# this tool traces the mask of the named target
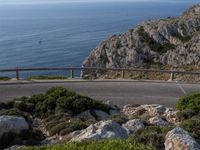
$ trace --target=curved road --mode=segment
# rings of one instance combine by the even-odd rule
[[[168,106],[174,106],[180,97],[186,94],[196,92],[200,92],[200,84],[183,84],[177,83],[155,82],[147,82],[125,81],[73,81],[75,82],[69,81],[71,82],[62,82],[30,83],[18,83],[12,84],[8,83],[6,84],[0,83],[0,100],[5,101],[10,100],[16,97],[25,96],[29,96],[33,94],[42,93],[48,90],[49,88],[57,86],[61,86],[79,93],[96,99],[105,101],[109,100],[114,104],[121,106],[127,104],[162,104]]]

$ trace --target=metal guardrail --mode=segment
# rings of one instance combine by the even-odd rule
[[[6,69],[0,69],[0,72],[15,72],[16,74],[16,79],[19,80],[20,80],[20,72],[37,71],[57,71],[55,70],[62,71],[70,71],[70,77],[73,78],[74,78],[74,71],[120,71],[121,73],[121,78],[124,78],[125,76],[125,72],[133,71],[136,72],[150,72],[163,73],[170,74],[170,80],[173,80],[175,74],[190,75],[199,75],[200,77],[200,72],[181,71],[167,70],[148,69],[128,68],[106,68],[88,67],[73,67],[69,68],[24,68]]]

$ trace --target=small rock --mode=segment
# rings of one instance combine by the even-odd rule
[[[76,117],[81,119],[82,120],[86,120],[84,121],[89,120],[95,120],[95,117],[91,114],[90,110],[86,110],[88,111],[85,111],[77,115]]]
[[[18,150],[25,149],[27,147],[25,146],[14,145],[14,146],[4,149],[5,150]]]
[[[129,119],[133,119],[139,117],[137,116],[142,116],[146,114],[147,114],[147,110],[144,108],[140,106],[126,105],[125,105],[122,111]]]
[[[149,119],[150,124],[156,125],[162,127],[167,126],[165,125],[169,125],[169,123],[163,119],[159,117],[154,117]]]
[[[106,101],[105,104],[109,105],[111,109],[115,110],[119,110],[119,108],[115,105],[110,102],[111,101]]]
[[[110,120],[106,121],[101,121],[95,124],[90,125],[89,127],[81,131],[81,133],[74,137],[71,141],[77,141],[94,140],[106,139],[123,138],[127,138],[128,136],[126,130],[120,126],[117,122]]]
[[[25,119],[21,117],[9,116],[0,116],[0,137],[2,137],[4,133],[12,132],[18,134],[22,131],[24,130],[28,130],[29,129],[29,125],[28,124],[25,120]]]
[[[163,117],[169,122],[175,124],[178,122],[177,111],[171,108],[166,107],[161,105],[155,104],[151,104],[153,105],[146,105],[136,106],[128,105],[124,106],[123,110],[121,111],[130,119],[132,119],[140,117],[142,118],[146,118],[159,117],[157,116]]]
[[[121,116],[123,118],[127,118],[125,114],[117,110],[110,110],[109,113],[111,116]]]
[[[165,113],[166,107],[165,107],[161,105],[155,104],[151,104],[153,105],[141,105],[141,107],[142,107],[146,110],[147,110],[150,116],[154,116],[163,115]]]
[[[187,133],[189,132],[187,132],[181,128],[176,128],[172,130],[167,133],[166,137],[165,146],[165,150],[200,150],[200,145]]]
[[[167,121],[171,123],[176,124],[179,122],[178,115],[177,116],[178,113],[179,112],[174,110],[168,109],[164,112],[166,113],[163,115],[166,119]]]
[[[143,120],[139,119],[133,119],[135,120],[131,120],[127,122],[127,123],[122,125],[126,130],[128,135],[133,134],[137,131],[144,128],[145,127],[144,122]]]
[[[105,120],[109,117],[108,113],[98,110],[94,110],[95,113],[97,118],[96,119],[100,121],[101,120]]]
[[[47,144],[54,144],[58,142],[58,137],[56,136],[52,136],[54,137],[48,137],[41,142],[42,145]]]

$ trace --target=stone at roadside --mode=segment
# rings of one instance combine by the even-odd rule
[[[157,116],[149,119],[149,123],[160,127],[163,127],[170,124],[162,118]]]
[[[158,104],[152,104],[150,105],[140,105],[142,106],[127,105],[123,107],[122,112],[130,119],[134,119],[140,117],[140,118],[149,119],[153,117],[159,117],[157,116],[164,117],[168,122],[176,124],[178,122],[177,111],[171,108],[166,107]]]
[[[82,120],[86,120],[84,121],[91,120],[95,120],[95,117],[91,114],[90,110],[86,110],[88,111],[85,111],[77,115],[76,117]]]
[[[110,110],[109,113],[111,116],[119,116],[123,118],[127,119],[126,115],[123,113],[117,110]]]
[[[125,129],[126,130],[128,135],[133,134],[139,130],[144,128],[145,127],[144,122],[143,120],[139,119],[133,119],[135,120],[131,120],[126,123],[122,125]]]
[[[189,132],[187,132],[181,128],[176,128],[172,130],[167,133],[165,143],[165,150],[200,150],[200,145],[187,133]]]
[[[4,133],[6,133],[10,132],[18,134],[22,131],[24,130],[28,130],[29,129],[29,125],[28,124],[25,120],[25,119],[21,117],[9,116],[0,116],[0,138],[2,137]]]
[[[174,109],[167,108],[164,115],[163,115],[166,119],[167,121],[171,123],[176,124],[179,122],[178,115],[177,116],[178,112],[179,111],[172,110]]]
[[[123,138],[127,138],[128,136],[126,130],[122,127],[116,122],[111,120],[107,120],[109,121],[101,121],[95,124],[90,125],[89,127],[81,131],[81,133],[75,136],[71,141],[78,141],[93,140],[108,139]]]
[[[25,146],[14,145],[14,146],[4,149],[5,150],[18,150],[25,149],[27,147]]]
[[[105,104],[109,105],[112,110],[119,110],[119,107],[111,103],[110,101],[106,101]]]
[[[95,116],[96,114],[96,119],[100,121],[101,120],[106,120],[109,116],[109,114],[105,112],[98,110],[94,110]]]

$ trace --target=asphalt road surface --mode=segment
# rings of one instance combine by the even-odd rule
[[[200,92],[200,84],[188,84],[156,82],[149,82],[117,81],[99,81],[83,82],[75,81],[77,82],[47,83],[37,83],[15,84],[0,84],[0,101],[4,101],[11,100],[16,97],[24,96],[28,96],[39,93],[42,93],[48,90],[49,88],[59,86],[75,91],[79,93],[99,100],[108,101],[108,100],[114,104],[121,106],[128,104],[160,104],[173,107],[181,96],[189,93]]]

